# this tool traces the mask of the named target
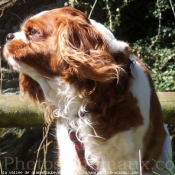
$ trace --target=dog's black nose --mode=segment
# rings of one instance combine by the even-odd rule
[[[6,37],[6,41],[8,41],[12,40],[15,36],[13,33],[9,33]]]

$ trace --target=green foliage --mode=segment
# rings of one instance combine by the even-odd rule
[[[136,0],[98,0],[92,12],[91,18],[95,19],[97,21],[102,23],[112,31],[115,35],[117,39],[122,40],[129,42],[132,47],[134,52],[145,62],[151,73],[154,81],[155,85],[157,91],[175,91],[175,18],[173,14],[169,0],[148,0],[144,1]],[[69,0],[65,5],[74,5],[75,8],[79,9],[87,14],[90,14],[95,0],[74,0],[71,4]]]

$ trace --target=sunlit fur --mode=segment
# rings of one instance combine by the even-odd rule
[[[14,38],[7,42],[4,48],[3,54],[6,60],[12,68],[20,72],[20,88],[22,93],[28,93],[35,102],[44,102],[47,107],[52,109],[52,116],[57,118],[57,137],[59,148],[59,157],[61,168],[61,175],[74,175],[87,174],[86,168],[82,166],[75,149],[74,144],[69,137],[71,131],[75,132],[79,141],[83,143],[84,147],[86,163],[100,175],[106,175],[112,172],[116,174],[121,174],[121,172],[134,174],[135,170],[139,168],[138,157],[139,150],[141,150],[142,156],[144,174],[151,174],[152,168],[157,171],[154,160],[161,161],[165,164],[168,160],[165,151],[171,155],[171,148],[168,133],[164,125],[160,106],[149,72],[142,62],[133,54],[128,44],[122,41],[118,41],[108,29],[101,24],[87,18],[82,12],[70,7],[66,7],[40,13],[26,20],[21,26],[19,31],[14,34]],[[103,100],[103,94],[115,83],[117,83],[129,76],[129,78],[124,91],[115,97],[112,97],[107,100]],[[126,70],[131,61],[131,76]],[[162,171],[164,175],[167,173]]]

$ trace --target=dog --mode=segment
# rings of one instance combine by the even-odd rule
[[[153,171],[159,172],[164,175],[168,173],[157,165],[161,163],[170,170],[172,165],[167,163],[171,154],[171,146],[167,128],[164,124],[161,109],[149,71],[141,61],[133,53],[128,43],[117,40],[111,32],[103,25],[91,19],[89,19],[80,11],[71,7],[65,7],[39,13],[25,20],[17,33],[9,33],[6,38],[6,43],[3,50],[4,57],[8,64],[15,70],[20,71],[20,88],[21,92],[26,93],[36,102],[42,103],[43,102],[52,109],[52,115],[57,119],[56,130],[59,149],[59,159],[61,166],[60,175],[66,175],[95,174],[99,175],[116,174],[137,174],[142,164],[142,170],[144,175],[151,175]],[[141,152],[141,162],[139,162],[139,152]]]

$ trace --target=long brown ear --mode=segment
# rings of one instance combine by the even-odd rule
[[[44,97],[43,91],[42,90],[38,83],[28,76],[24,74],[20,73],[19,79],[20,91],[22,94],[23,95],[24,93],[28,93],[31,98],[36,102],[41,102],[39,103],[43,102],[45,98]]]
[[[71,18],[61,19],[59,24],[58,31],[58,38],[60,54],[63,60],[68,64],[70,69],[65,70],[64,74],[65,74],[67,78],[71,77],[72,75],[81,77],[83,79],[89,79],[95,81],[103,82],[110,81],[113,79],[118,79],[120,73],[122,69],[119,64],[117,65],[112,55],[109,53],[107,44],[103,36],[86,20],[76,16]]]

